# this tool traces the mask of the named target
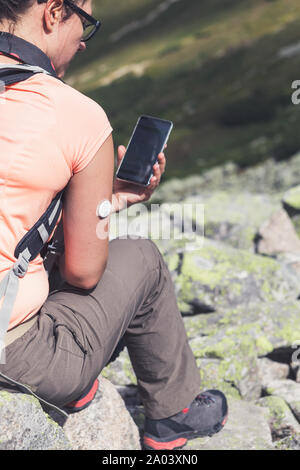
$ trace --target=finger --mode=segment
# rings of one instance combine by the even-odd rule
[[[161,179],[162,173],[161,168],[159,163],[156,163],[153,167],[153,175],[156,179],[158,184],[159,184]]]
[[[160,153],[158,156],[158,162],[160,169],[162,175],[165,171],[166,165],[166,159],[164,153]]]
[[[153,175],[150,180],[150,182],[148,186],[147,185],[147,190],[153,191],[158,185],[159,183],[158,178],[154,175]]]
[[[160,174],[160,166],[159,162],[156,162],[153,167],[153,174],[156,176]]]
[[[124,156],[126,152],[126,150],[125,146],[121,145],[119,147],[118,145],[118,150],[117,154],[118,160],[118,164],[120,163]]]

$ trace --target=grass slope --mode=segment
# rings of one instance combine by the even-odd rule
[[[103,29],[90,43],[86,52],[77,56],[65,80],[101,104],[106,111],[115,130],[115,143],[126,145],[138,116],[143,113],[173,120],[175,127],[168,146],[168,169],[166,177],[181,176],[197,173],[230,160],[244,167],[258,163],[267,158],[287,159],[300,149],[299,117],[300,107],[294,106],[291,101],[293,80],[300,79],[300,47],[290,50],[286,47],[300,43],[300,5],[298,0],[202,0],[177,0],[152,21],[148,14],[157,12],[164,0],[114,0],[113,8],[110,0],[95,1],[95,12],[103,21]],[[124,27],[129,25],[133,30],[116,39],[116,33],[124,32]],[[145,20],[142,27],[134,30],[135,22]]]

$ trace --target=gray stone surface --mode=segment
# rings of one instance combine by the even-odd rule
[[[270,382],[266,390],[268,394],[278,396],[285,400],[285,401],[289,406],[297,419],[300,423],[300,383],[296,383],[295,381],[288,379],[283,380],[275,380]]]
[[[258,359],[258,365],[259,379],[261,384],[264,389],[274,380],[281,379],[285,379],[288,377],[290,370],[289,365],[282,363],[273,361],[267,358]]]
[[[240,193],[246,190],[251,193],[266,194],[275,194],[282,193],[282,195],[293,187],[299,185],[300,177],[300,152],[287,161],[277,162],[271,159],[253,167],[241,171],[234,163],[230,162],[222,166],[214,168],[205,172],[200,175],[194,175],[183,179],[173,179],[160,186],[154,195],[150,202],[171,201],[181,201],[187,197],[205,193],[211,193],[217,191],[225,191],[233,194]]]
[[[61,422],[62,427],[74,450],[137,450],[141,449],[139,431],[132,418],[126,408],[124,402],[114,386],[106,379],[100,376],[99,379],[99,387],[95,397],[91,405],[84,410],[70,415],[67,420],[61,421],[60,417],[56,415],[56,419]]]
[[[43,412],[38,400],[31,396],[18,393],[10,393],[2,391],[0,394],[0,450],[70,450],[71,446],[62,429]]]
[[[257,404],[263,408],[265,412],[265,417],[269,424],[273,439],[278,447],[282,446],[286,441],[286,437],[291,437],[294,441],[298,441],[300,437],[300,425],[293,414],[290,408],[284,399],[276,396],[269,396],[257,400]]]
[[[161,247],[161,243],[156,243],[164,254],[166,261],[173,276],[179,307],[184,314],[201,313],[204,307],[208,311],[217,311],[223,308],[231,308],[261,302],[284,301],[296,300],[300,292],[299,279],[295,272],[271,257],[257,255],[244,250],[240,250],[223,243],[212,240],[198,238],[191,251],[184,251],[180,255],[180,246],[182,242],[170,241],[168,249]]]
[[[266,220],[260,228],[258,232],[260,239],[257,244],[257,249],[258,253],[272,256],[281,253],[295,253],[300,254],[300,241],[292,221],[285,210],[281,209],[273,214],[269,220]]]

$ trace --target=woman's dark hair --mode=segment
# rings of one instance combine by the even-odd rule
[[[33,5],[36,1],[39,3],[46,3],[47,0],[0,0],[0,24],[4,20],[8,20],[13,28],[20,19]],[[63,17],[63,21],[65,21],[74,13],[72,9],[65,5],[64,7],[67,14]],[[84,4],[87,0],[73,0],[73,2],[77,4],[79,3]]]

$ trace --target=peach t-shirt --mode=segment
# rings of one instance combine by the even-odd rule
[[[44,212],[56,194],[64,188],[72,176],[85,168],[91,161],[112,130],[111,126],[103,109],[94,101],[68,85],[53,77],[39,73],[22,82],[7,86],[5,92],[0,95],[0,274],[0,282],[15,262],[14,252],[18,243]],[[49,295],[48,277],[43,265],[43,259],[40,255],[31,262],[27,273],[19,282],[19,289],[10,321],[9,329],[29,318],[39,310]],[[1,298],[0,309],[3,302]]]

